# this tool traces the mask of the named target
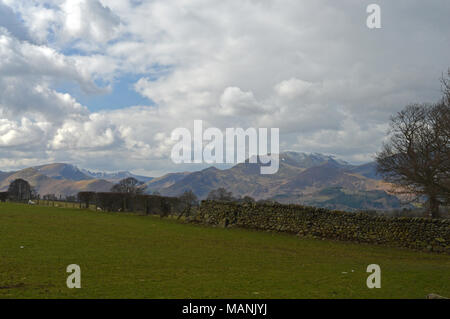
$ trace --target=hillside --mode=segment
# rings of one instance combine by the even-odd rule
[[[55,163],[51,164],[44,165],[38,166],[33,168],[41,174],[54,179],[63,180],[63,179],[68,180],[75,181],[88,180],[93,178],[85,174],[75,166],[73,165],[61,163]]]
[[[185,177],[191,173],[189,172],[182,172],[180,173],[170,173],[160,177],[156,178],[154,178],[150,181],[146,183],[148,192],[160,191],[161,189],[169,187],[181,180]]]
[[[80,180],[81,175],[76,172],[65,168],[60,164],[52,164],[47,166],[41,166],[34,168],[28,168],[15,172],[9,174],[0,180],[0,191],[6,191],[10,183],[14,180],[20,178],[28,181],[38,194],[42,195],[49,194],[53,194],[64,197],[68,195],[75,195],[81,191],[109,191],[114,184],[104,180],[92,179],[92,178]]]
[[[15,172],[4,172],[0,171],[0,191],[5,191],[13,180],[20,178],[28,181],[40,195],[53,194],[64,197],[68,195],[75,195],[81,191],[95,191],[100,192],[109,191],[114,184],[125,178],[132,177],[144,183],[152,180],[152,177],[137,175],[127,171],[115,172],[93,172],[84,169],[80,169],[74,165],[63,163],[52,163],[49,164],[26,168]]]
[[[323,207],[349,210],[366,209],[389,209],[402,207],[400,201],[394,196],[388,193],[389,186],[377,177],[374,163],[370,163],[359,166],[355,166],[326,155],[290,152],[280,153],[280,166],[278,172],[272,175],[260,175],[260,163],[240,163],[229,169],[222,170],[212,167],[189,174],[168,186],[159,189],[162,195],[177,196],[190,188],[199,198],[204,199],[211,190],[222,187],[230,191],[236,196],[250,196],[256,199],[273,199],[283,203],[296,203],[309,204]],[[340,191],[329,191],[336,188]]]

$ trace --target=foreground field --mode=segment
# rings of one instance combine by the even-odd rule
[[[174,220],[120,213],[102,213],[76,209],[32,206],[4,203],[0,203],[0,298],[423,298],[430,292],[450,297],[450,256],[423,253],[400,249],[338,242],[300,239],[295,236],[235,229],[210,228],[180,223]],[[70,264],[77,264],[81,266],[82,289],[67,289],[66,284],[66,267]],[[366,285],[366,267],[370,264],[380,264],[382,289],[368,289]]]

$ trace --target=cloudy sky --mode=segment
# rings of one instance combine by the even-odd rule
[[[192,127],[194,119],[203,119],[205,127],[279,127],[281,149],[332,154],[351,162],[368,162],[380,147],[385,135],[389,116],[410,102],[432,102],[440,97],[439,77],[450,65],[450,0],[399,0],[395,1],[331,0],[140,0],[0,0],[0,170],[9,170],[50,162],[67,162],[95,170],[127,170],[153,176],[186,169],[171,162],[171,131],[178,127]],[[366,6],[374,2],[381,6],[382,29],[372,30],[366,27]]]

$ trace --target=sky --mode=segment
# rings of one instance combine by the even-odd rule
[[[0,0],[0,170],[5,171],[54,162],[67,162],[87,169],[109,171],[126,170],[150,176],[159,176],[168,172],[198,169],[194,166],[174,164],[170,158],[172,146],[171,131],[179,127],[193,128],[194,120],[203,120],[203,127],[280,128],[280,149],[331,154],[353,163],[370,162],[385,140],[390,117],[409,103],[435,102],[441,96],[439,77],[450,67],[450,2],[446,0],[399,0],[395,1],[333,0],[140,0]],[[367,5],[377,3],[381,9],[381,29],[370,29],[366,27]]]

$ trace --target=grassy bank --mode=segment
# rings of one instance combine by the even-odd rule
[[[450,256],[425,253],[386,247],[328,241],[302,239],[289,235],[234,229],[211,228],[195,225],[184,224],[173,220],[122,213],[106,213],[68,208],[33,206],[0,202],[0,298],[242,298],[423,298],[429,293],[435,293],[450,297]],[[382,289],[368,289],[366,285],[366,267],[370,264],[380,264],[382,273]],[[66,267],[70,264],[77,264],[81,266],[82,289],[68,289],[66,285]]]

